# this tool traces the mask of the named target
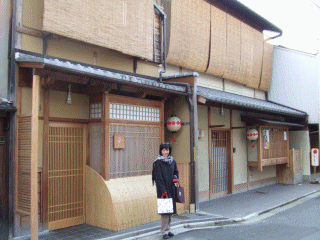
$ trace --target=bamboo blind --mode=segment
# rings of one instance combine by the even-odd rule
[[[68,0],[44,0],[43,30],[49,32],[96,45],[116,50],[127,54],[144,58],[149,60],[153,60],[153,40],[154,8],[152,0],[141,0],[137,1],[127,0],[97,0],[93,1],[89,0],[78,1]]]
[[[162,26],[160,14],[155,11],[154,26],[154,61],[158,63],[161,63],[162,61]]]
[[[76,125],[72,126],[50,126],[49,129],[48,155],[49,193],[48,199],[49,215],[49,230],[57,229],[54,224],[66,219],[64,226],[71,226],[74,218],[84,218],[85,211],[84,207],[84,158],[83,154],[84,136],[84,131],[83,127]]]
[[[211,6],[211,43],[210,54],[209,65],[207,71],[207,73],[218,76],[218,77],[222,77],[225,71],[227,64],[227,31],[226,33],[227,25],[226,19],[228,15],[223,11],[217,8],[218,7]]]
[[[159,126],[155,126],[119,124],[110,124],[110,178],[116,178],[134,176],[151,174],[152,168],[152,164],[155,158],[158,154],[158,148],[160,144],[161,139],[160,128]],[[125,148],[121,149],[114,149],[114,134],[124,134],[125,138]]]
[[[273,45],[269,44],[265,42],[263,48],[263,59],[262,72],[260,84],[259,89],[263,90],[264,91],[269,91],[270,87],[272,71],[273,53]]]
[[[240,28],[241,21],[232,16],[228,14],[227,15],[227,66],[226,70],[223,75],[223,78],[225,78],[236,81],[242,83],[243,83],[243,81],[239,81],[240,73],[241,53],[240,49],[241,33],[241,26]]]
[[[31,177],[30,173],[31,167],[31,117],[18,117],[18,137],[17,141],[18,149],[17,175],[17,210],[26,214],[30,214],[31,208],[31,181],[30,177]]]
[[[209,53],[210,25],[210,4],[202,0],[176,0],[171,2],[171,17],[170,38],[167,61],[171,64],[203,72],[206,70],[208,61]]]

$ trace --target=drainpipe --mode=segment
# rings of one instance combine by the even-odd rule
[[[195,206],[190,208],[190,212],[194,212],[198,207],[198,182],[196,175],[197,174],[196,169],[196,161],[195,163],[196,155],[196,143],[195,139],[197,136],[195,130],[196,124],[197,126],[197,121],[195,121],[195,113],[197,113],[195,106],[196,93],[192,91],[191,87],[188,83],[172,82],[163,82],[163,78],[162,74],[166,72],[167,68],[166,59],[166,20],[167,16],[165,12],[155,3],[154,4],[155,8],[160,12],[162,18],[163,24],[163,42],[162,46],[163,52],[163,69],[159,73],[159,80],[161,83],[187,87],[186,88],[187,95],[186,100],[188,104],[190,116],[190,206]],[[169,78],[168,76],[165,78]]]
[[[14,192],[15,184],[15,173],[14,168],[15,170],[14,157],[14,145],[15,139],[14,141],[15,131],[15,114],[11,112],[9,120],[9,127],[10,129],[8,142],[8,146],[9,176],[9,238],[13,238],[14,234],[14,208],[15,190]],[[11,3],[12,3],[11,34],[9,62],[8,81],[8,100],[13,101],[15,106],[16,96],[15,98],[16,92],[15,86],[16,72],[15,53],[16,35],[17,7],[17,0],[12,0]]]

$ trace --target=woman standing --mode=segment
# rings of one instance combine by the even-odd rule
[[[153,183],[156,182],[157,198],[163,198],[165,197],[172,198],[174,214],[176,214],[175,189],[174,183],[179,183],[179,175],[177,167],[176,162],[171,155],[172,147],[170,143],[166,142],[160,145],[159,154],[160,154],[156,159],[153,164],[152,179]],[[175,235],[170,231],[170,227],[171,219],[172,214],[161,214],[161,232],[163,239],[167,239]]]

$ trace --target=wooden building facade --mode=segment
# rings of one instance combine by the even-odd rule
[[[178,214],[197,211],[199,202],[222,195],[250,189],[254,187],[276,182],[276,168],[289,164],[289,127],[299,128],[304,127],[306,113],[268,102],[265,97],[270,85],[272,66],[272,46],[263,39],[263,30],[272,30],[281,33],[279,29],[238,2],[234,5],[219,1],[187,0],[165,1],[142,0],[134,4],[129,0],[93,1],[84,0],[79,2],[42,0],[22,1],[14,0],[12,17],[14,42],[11,68],[14,74],[10,80],[15,86],[15,116],[14,167],[11,171],[14,181],[9,193],[13,196],[10,211],[12,216],[11,237],[29,235],[36,240],[39,231],[58,229],[84,223],[117,231],[154,221],[159,219],[156,209],[156,192],[151,180],[152,163],[157,156],[160,143],[164,141],[172,141],[173,155],[177,162],[180,175],[181,185],[185,187],[186,203],[178,205]],[[250,143],[244,138],[249,127],[256,127],[259,132],[257,147],[251,152],[246,150]],[[183,126],[177,133],[168,132],[165,121],[174,113],[181,119]],[[269,130],[270,149],[265,148],[264,133]]]

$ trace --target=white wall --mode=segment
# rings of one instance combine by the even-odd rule
[[[1,83],[0,92],[0,97],[1,97],[7,98],[7,94],[8,74],[8,68],[9,40],[10,18],[11,9],[10,4],[11,1],[4,0],[0,0],[0,54],[0,85]]]
[[[274,47],[273,68],[270,90],[268,93],[268,99],[275,102],[297,109],[307,112],[309,116],[309,123],[319,123],[319,77],[317,67],[317,57],[314,55],[296,51],[280,47]]]
[[[310,148],[309,135],[309,131],[290,131],[289,134],[289,148],[291,149],[293,148],[298,149],[302,149],[302,159],[303,171],[303,175],[305,175],[307,176],[311,174],[310,169]]]

